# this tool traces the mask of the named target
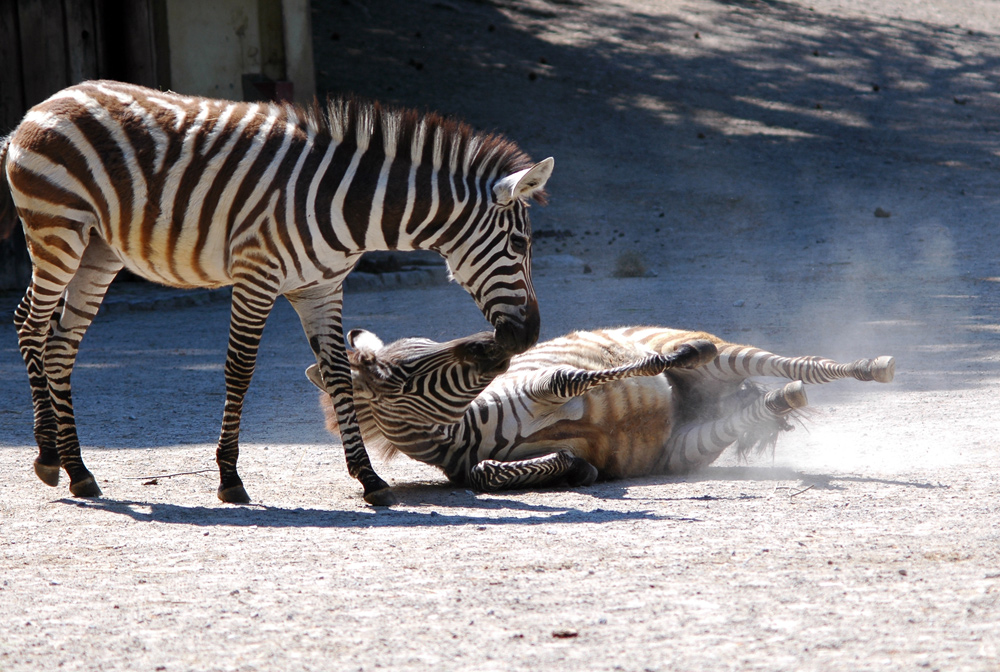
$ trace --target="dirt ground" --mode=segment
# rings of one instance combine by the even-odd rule
[[[73,382],[84,457],[106,493],[102,499],[77,499],[34,478],[30,399],[12,324],[0,322],[0,671],[43,670],[808,670],[1000,670],[1000,401],[1000,262],[996,242],[1000,137],[1000,3],[981,1],[550,0],[314,1],[318,86],[456,114],[477,127],[505,132],[536,158],[556,157],[549,207],[533,209],[537,285],[545,339],[573,329],[644,322],[704,330],[787,354],[820,354],[847,360],[892,354],[898,377],[890,386],[846,381],[808,390],[814,413],[770,454],[742,463],[731,457],[693,477],[640,479],[571,490],[485,495],[453,489],[433,470],[401,459],[377,466],[401,500],[393,509],[370,509],[344,467],[342,449],[325,435],[315,393],[302,373],[312,358],[292,310],[283,302],[270,320],[244,416],[240,469],[254,505],[219,504],[213,451],[221,417],[228,305],[221,296],[117,285],[87,337]],[[414,334],[447,339],[486,327],[473,302],[458,286],[437,286],[349,294],[344,321],[391,339]],[[640,254],[646,277],[615,278],[616,262],[628,252]]]

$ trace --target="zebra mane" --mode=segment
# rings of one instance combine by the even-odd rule
[[[485,178],[493,178],[514,173],[532,167],[533,161],[516,143],[499,134],[479,132],[464,122],[432,112],[422,114],[416,110],[389,106],[355,97],[337,97],[328,99],[325,111],[315,104],[307,111],[307,123],[321,132],[326,131],[337,142],[352,141],[363,151],[374,145],[379,146],[388,158],[406,158],[415,164],[423,164],[428,160],[437,171],[445,167],[450,171]],[[547,198],[543,189],[532,194],[534,199],[544,204]]]

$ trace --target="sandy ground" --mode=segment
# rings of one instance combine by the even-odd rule
[[[183,296],[150,287],[121,286],[87,336],[73,383],[84,456],[106,493],[102,500],[77,500],[34,479],[29,395],[12,325],[0,322],[0,670],[509,670],[998,670],[1000,587],[1000,401],[1000,267],[995,238],[1000,154],[1000,5],[989,1],[601,2],[525,0],[353,1],[317,5],[314,21],[320,87],[455,113],[479,127],[507,132],[535,157],[556,156],[549,207],[534,209],[536,276],[545,339],[575,328],[644,323],[703,329],[787,354],[819,354],[845,359],[893,354],[898,376],[890,386],[843,381],[808,392],[815,412],[768,455],[741,464],[731,457],[692,477],[637,479],[570,491],[481,495],[451,488],[435,471],[400,459],[377,467],[401,500],[391,511],[368,508],[344,467],[341,447],[326,438],[313,390],[302,374],[311,357],[292,310],[283,302],[271,318],[244,417],[241,472],[255,504],[238,508],[217,502],[214,451],[223,400],[222,376],[228,308],[221,296]],[[413,334],[446,339],[485,328],[473,302],[455,285],[350,294],[345,321],[392,339]],[[627,251],[641,253],[650,277],[615,278],[615,262]]]

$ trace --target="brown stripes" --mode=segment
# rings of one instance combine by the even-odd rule
[[[91,204],[82,198],[79,194],[69,191],[65,188],[52,182],[48,177],[31,171],[14,166],[12,170],[12,181],[17,190],[39,200],[70,209],[93,213],[93,208]]]
[[[215,114],[210,113],[201,125],[195,129],[193,142],[187,147],[193,156],[179,178],[179,185],[175,194],[172,215],[167,238],[166,249],[163,250],[170,273],[176,278],[183,278],[183,269],[179,267],[180,260],[176,257],[178,242],[183,232],[185,220],[193,193],[198,188],[211,161],[214,157],[210,154],[203,156],[213,131],[219,119],[220,111],[214,110]],[[228,136],[234,132],[246,110],[246,104],[236,107],[215,141],[215,145],[224,144]]]
[[[352,118],[344,138],[336,147],[332,159],[320,181],[315,206],[318,228],[327,245],[332,249],[342,252],[348,252],[350,248],[338,238],[332,222],[332,203],[338,188],[343,180],[357,149],[355,119]]]
[[[397,248],[402,220],[409,196],[409,176],[411,167],[410,150],[415,134],[417,121],[413,113],[404,117],[399,137],[396,142],[397,150],[387,175],[387,182],[382,205],[382,234],[388,248],[393,249]]]
[[[382,112],[376,104],[373,111],[373,121],[374,129],[367,148],[361,157],[344,199],[343,206],[343,217],[353,240],[355,249],[363,249],[370,220],[372,205],[380,171],[385,159],[385,140],[383,134]]]
[[[259,113],[250,120],[226,155],[221,165],[214,170],[214,179],[204,197],[198,222],[198,238],[191,255],[191,268],[205,282],[212,280],[202,269],[200,257],[217,216],[217,209],[222,195],[241,162],[250,150],[257,145],[256,137],[267,118],[265,114]],[[254,181],[249,175],[247,181]],[[234,207],[239,207],[238,200]]]

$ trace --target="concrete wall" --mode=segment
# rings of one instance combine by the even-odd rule
[[[293,82],[296,102],[309,102],[315,94],[315,86],[309,1],[303,0],[166,0],[166,12],[170,69],[170,88],[176,92],[239,100],[244,98],[243,75],[263,75],[276,80],[289,80]]]

